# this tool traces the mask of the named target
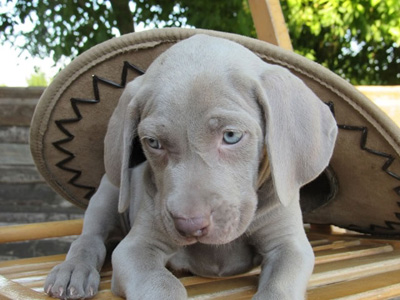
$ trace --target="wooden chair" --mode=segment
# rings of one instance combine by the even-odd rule
[[[308,230],[308,235],[316,256],[316,264],[308,286],[308,299],[312,300],[335,299],[387,299],[400,295],[400,241],[368,238],[362,235],[353,235],[338,233],[324,233],[313,228]],[[65,254],[0,262],[0,299],[53,299],[44,294],[43,289],[44,281],[50,269],[65,259]],[[256,290],[259,271],[259,267],[250,272],[237,276],[218,279],[211,279],[194,276],[177,275],[188,290],[189,299],[250,299]],[[3,227],[1,230],[0,243],[13,242],[73,235],[77,235],[81,232],[82,220],[65,221]],[[110,264],[106,264],[101,273],[100,292],[92,299],[121,299],[111,294],[110,287],[112,270]]]
[[[372,238],[359,234],[342,233],[333,231],[330,226],[311,226],[307,229],[309,238],[315,252],[316,260],[315,268],[308,287],[308,299],[389,299],[400,295],[400,241]],[[53,299],[44,294],[43,289],[44,280],[52,267],[64,260],[65,254],[0,262],[0,299]],[[217,279],[211,279],[194,276],[177,275],[187,289],[189,299],[250,299],[255,292],[259,273],[259,268],[248,273],[233,277]],[[278,0],[249,0],[254,21],[259,38],[287,49],[292,49],[289,37]],[[79,235],[82,227],[83,220],[64,221],[0,227],[0,243],[4,243]],[[100,292],[92,299],[121,299],[111,294],[110,285],[112,270],[108,262],[101,272]]]

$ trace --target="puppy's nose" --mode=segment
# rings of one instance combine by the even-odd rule
[[[174,217],[174,223],[177,230],[180,234],[186,237],[200,237],[204,236],[208,233],[208,229],[210,225],[210,218],[208,217],[198,217],[190,218]]]

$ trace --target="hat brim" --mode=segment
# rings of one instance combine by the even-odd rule
[[[104,172],[103,155],[103,143],[108,121],[117,103],[125,85],[146,70],[153,60],[172,45],[197,33],[202,33],[232,40],[250,49],[266,62],[283,66],[302,79],[323,101],[331,106],[339,127],[339,133],[337,143],[330,165],[331,174],[334,179],[335,191],[323,205],[318,205],[304,212],[305,222],[332,224],[358,231],[370,233],[400,235],[400,129],[378,108],[350,84],[325,68],[301,56],[261,41],[233,34],[197,29],[158,29],[125,35],[105,42],[89,50],[78,57],[61,72],[44,92],[37,106],[31,125],[31,149],[33,157],[39,171],[52,188],[70,202],[84,208],[88,205],[90,197],[96,189]]]

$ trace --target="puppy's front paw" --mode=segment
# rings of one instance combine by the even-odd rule
[[[148,273],[143,273],[135,274],[131,271],[129,275],[135,275],[127,279],[127,276],[121,277],[118,271],[114,270],[112,281],[112,290],[113,294],[126,298],[128,300],[153,300],[157,299],[168,300],[187,300],[187,295],[186,290],[182,283],[173,275],[167,270],[156,271]]]
[[[45,281],[44,290],[51,297],[62,299],[84,299],[93,297],[97,292],[100,280],[99,272],[91,266],[80,261],[70,260],[62,263],[53,268]]]

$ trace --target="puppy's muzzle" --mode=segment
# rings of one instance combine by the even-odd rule
[[[182,236],[187,237],[195,237],[197,238],[202,237],[208,234],[211,223],[210,216],[200,216],[191,218],[177,217],[173,216],[174,224],[176,229]]]

